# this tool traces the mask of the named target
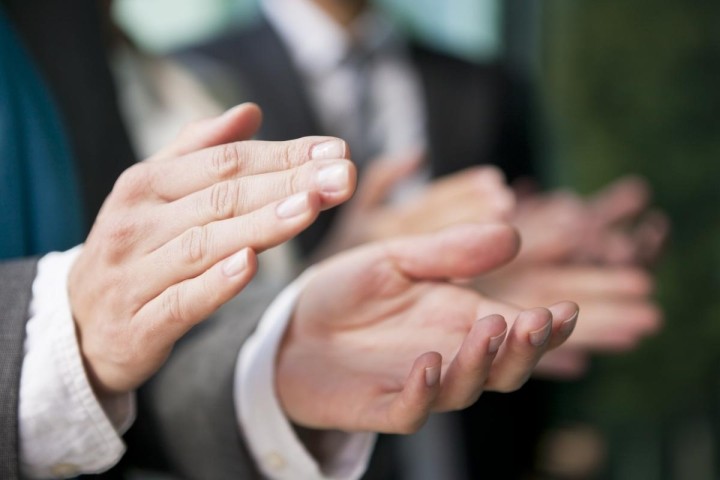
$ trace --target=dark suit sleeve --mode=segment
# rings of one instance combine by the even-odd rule
[[[18,261],[0,263],[0,433],[0,478],[10,480],[19,478],[18,439],[18,413],[20,376],[23,357],[23,345],[32,285],[36,272],[37,258]]]
[[[276,289],[260,286],[250,288],[224,307],[211,319],[202,324],[177,344],[170,358],[160,371],[139,393],[138,418],[128,437],[129,451],[124,463],[169,473],[175,477],[187,479],[234,478],[250,479],[261,478],[250,456],[238,427],[233,396],[235,366],[242,345],[252,332],[260,318],[277,293]]]

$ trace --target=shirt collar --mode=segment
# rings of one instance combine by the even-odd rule
[[[262,0],[261,5],[266,17],[285,43],[296,65],[307,74],[322,75],[335,69],[345,60],[353,44],[359,45],[366,50],[379,50],[388,43],[395,43],[399,41],[392,23],[370,9],[352,23],[351,35],[322,10],[309,0]]]

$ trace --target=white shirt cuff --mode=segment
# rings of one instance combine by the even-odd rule
[[[275,361],[278,348],[294,309],[297,299],[312,272],[308,272],[284,290],[266,311],[253,335],[247,340],[240,352],[235,372],[234,396],[239,425],[247,441],[248,447],[263,475],[274,480],[303,480],[318,479],[351,480],[359,478],[366,470],[376,437],[374,433],[350,433],[328,432],[335,446],[332,457],[321,466],[304,447],[282,409],[275,391]]]
[[[135,399],[133,394],[116,397],[101,404],[95,396],[87,378],[80,352],[67,291],[68,274],[82,247],[77,247],[67,252],[48,254],[40,260],[33,285],[20,385],[19,427],[21,467],[24,475],[32,478],[69,477],[84,473],[97,473],[110,469],[125,453],[125,446],[120,436],[132,424],[135,414]]]

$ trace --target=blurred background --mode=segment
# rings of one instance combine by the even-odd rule
[[[671,242],[659,266],[657,297],[665,312],[665,329],[631,353],[595,359],[588,375],[583,380],[553,384],[550,416],[544,419],[545,441],[538,445],[533,478],[646,480],[720,479],[720,198],[720,2],[631,0],[606,2],[546,0],[384,0],[380,3],[410,32],[447,51],[473,61],[504,60],[518,77],[532,86],[534,149],[543,160],[541,173],[547,186],[568,186],[589,193],[628,171],[645,176],[653,187],[655,203],[669,214],[673,226]],[[253,0],[117,0],[112,11],[119,24],[143,49],[160,54],[190,45],[251,21],[258,11]]]

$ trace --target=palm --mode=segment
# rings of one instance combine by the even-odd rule
[[[508,260],[514,253],[515,244],[506,230],[485,232],[469,252],[466,245],[452,250],[442,241],[427,247],[441,250],[445,255],[436,259],[419,256],[414,252],[381,245],[370,246],[345,255],[320,267],[300,298],[294,319],[279,357],[278,372],[278,387],[283,406],[293,420],[305,426],[395,432],[411,431],[424,419],[424,415],[414,415],[418,397],[426,415],[429,410],[447,410],[464,406],[483,390],[474,383],[487,377],[487,372],[471,382],[459,379],[458,374],[465,365],[453,366],[461,347],[472,351],[466,355],[478,356],[476,352],[484,351],[475,367],[486,370],[492,359],[486,350],[490,338],[501,336],[506,329],[505,323],[498,315],[477,323],[478,318],[495,312],[513,319],[520,311],[508,305],[488,300],[471,290],[446,282],[442,278],[471,276]],[[439,365],[443,376],[437,389],[425,383],[426,369]],[[461,243],[466,230],[450,241]],[[479,247],[485,255],[477,255]]]

